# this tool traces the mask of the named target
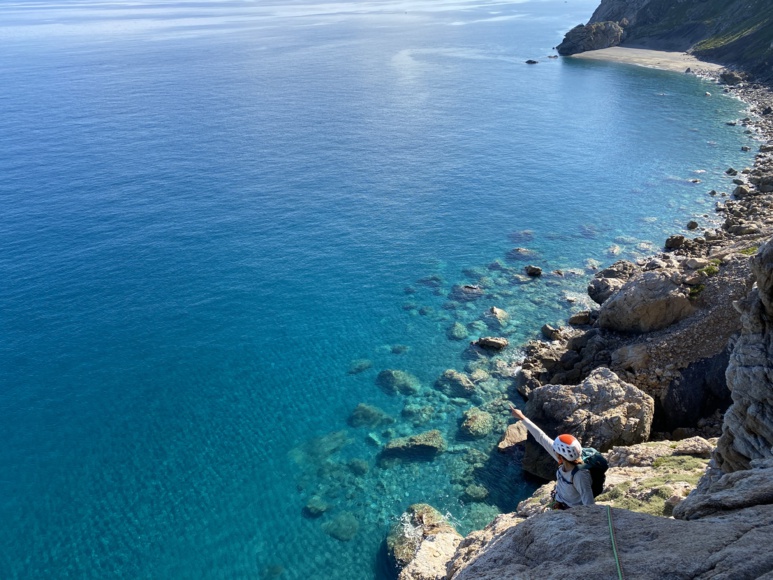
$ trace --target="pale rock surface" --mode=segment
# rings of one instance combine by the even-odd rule
[[[517,444],[524,442],[527,438],[528,432],[524,424],[520,421],[510,425],[509,424],[498,445],[498,449],[502,452],[506,451]]]
[[[748,509],[720,518],[709,518],[693,522],[680,521],[617,509],[613,510],[613,523],[619,556],[626,577],[639,580],[731,578],[737,580],[758,578],[773,570],[773,551],[759,548],[773,543],[773,504]],[[611,549],[606,506],[580,506],[571,510],[550,512],[529,519],[495,535],[461,569],[452,566],[450,580],[500,580],[505,578],[542,580],[572,578],[613,578],[617,576],[615,561]]]
[[[412,504],[402,515],[399,521],[392,526],[386,541],[388,550],[400,572],[399,580],[439,580],[447,578],[446,566],[455,552],[462,538],[441,513],[428,504]]]
[[[466,568],[468,564],[476,559],[480,550],[485,546],[495,542],[501,535],[525,520],[513,514],[503,514],[498,516],[488,525],[482,530],[475,531],[469,534],[459,545],[455,555],[448,565],[448,577],[451,577]]]
[[[689,298],[689,290],[674,279],[678,277],[672,272],[659,270],[641,273],[630,280],[615,294],[602,304],[599,317],[599,323],[602,328],[625,333],[642,333],[662,329],[689,316],[694,310]]]
[[[400,573],[398,580],[445,580],[447,576],[447,566],[450,556],[454,554],[462,538],[456,531],[440,533],[427,537],[420,545],[414,557]]]
[[[757,280],[757,288],[752,290],[746,299],[737,303],[736,308],[740,311],[743,330],[740,336],[735,342],[726,375],[733,402],[724,417],[723,433],[719,440],[716,458],[719,468],[726,472],[748,468],[752,459],[773,458],[773,364],[773,281],[773,241],[769,241],[761,247],[756,255],[750,259],[751,269]]]
[[[636,269],[635,265],[625,260],[616,262],[609,267],[597,273],[594,278],[590,283],[587,290],[588,294],[594,302],[601,304],[622,287],[629,278],[635,273]]]
[[[773,508],[773,463],[773,459],[757,460],[751,461],[751,468],[723,475],[717,480],[707,486],[692,493],[674,509],[674,516],[679,519],[690,520],[725,514],[752,507],[762,505]]]

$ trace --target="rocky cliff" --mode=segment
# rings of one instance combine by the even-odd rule
[[[584,51],[619,45],[673,51],[689,51],[700,58],[738,67],[764,78],[773,79],[773,3],[767,0],[603,0],[585,27],[572,29],[558,48],[560,54],[573,54]],[[613,23],[622,29],[622,35],[600,35],[599,30],[609,30]]]
[[[728,385],[732,394],[733,403],[725,415],[723,433],[719,441],[716,456],[717,466],[725,472],[748,469],[753,459],[773,459],[773,242],[767,242],[749,262],[758,284],[745,300],[735,303],[742,316],[743,331],[735,343],[726,375]]]
[[[717,440],[708,441],[697,437],[679,442],[653,442],[614,448],[608,455],[610,466],[604,493],[597,498],[598,504],[559,512],[547,510],[552,482],[542,487],[513,514],[502,515],[485,528],[461,539],[448,528],[434,534],[432,525],[412,520],[406,538],[418,538],[418,546],[400,576],[400,580],[475,580],[491,578],[549,579],[575,575],[594,577],[616,577],[618,559],[626,577],[644,579],[677,578],[681,579],[718,578],[748,579],[769,577],[773,568],[773,552],[763,548],[773,540],[773,322],[773,238],[749,260],[757,285],[736,307],[742,314],[742,331],[734,341],[726,381],[734,401],[726,415],[723,432],[710,462],[708,457]],[[596,370],[584,384],[574,389],[546,386],[535,388],[529,403],[535,413],[538,408],[549,415],[557,400],[592,400],[604,387],[635,390],[606,369]],[[622,423],[615,411],[611,423]],[[579,421],[586,427],[599,421]],[[392,540],[392,544],[402,545],[407,542]],[[615,549],[609,535],[613,529]]]

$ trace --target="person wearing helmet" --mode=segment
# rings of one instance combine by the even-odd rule
[[[576,466],[582,464],[582,446],[576,438],[568,434],[559,435],[555,440],[551,440],[539,427],[528,419],[522,412],[511,405],[511,412],[513,416],[521,420],[534,438],[558,463],[556,487],[554,493],[553,509],[565,509],[581,505],[589,505],[594,504],[594,498],[592,490],[592,479],[590,471],[584,469],[574,470]]]

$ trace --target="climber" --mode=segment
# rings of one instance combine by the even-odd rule
[[[583,464],[583,449],[580,443],[574,436],[566,434],[559,435],[555,440],[551,440],[539,427],[532,422],[519,410],[511,405],[510,409],[513,416],[522,421],[535,440],[558,462],[558,468],[556,472],[557,481],[553,496],[552,509],[565,509],[577,506],[594,504],[594,495],[592,487],[592,478],[590,470],[581,468]]]

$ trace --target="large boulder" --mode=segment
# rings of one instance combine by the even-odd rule
[[[472,343],[473,345],[483,349],[496,351],[500,351],[508,346],[509,342],[506,338],[498,337],[482,337]]]
[[[595,303],[601,304],[624,285],[626,281],[632,277],[636,270],[636,266],[632,263],[627,261],[621,260],[613,264],[609,267],[595,274],[594,278],[590,283],[587,289],[588,294]]]
[[[608,21],[585,25],[581,24],[572,29],[566,34],[564,39],[556,48],[560,55],[567,56],[587,51],[602,49],[619,45],[623,37],[623,28],[616,22]]]
[[[446,565],[454,553],[462,538],[450,523],[439,511],[427,504],[412,504],[401,516],[398,522],[393,525],[386,539],[388,552],[397,567],[401,572],[399,578],[403,580],[438,580],[446,578]]]
[[[615,294],[602,304],[600,311],[599,323],[601,327],[619,332],[630,333],[643,333],[661,329],[669,326],[693,313],[694,309],[689,297],[689,289],[676,281],[677,276],[668,272],[660,271],[649,271],[636,276],[630,280]]]
[[[579,385],[545,385],[532,391],[524,412],[551,437],[564,433],[572,434],[579,439],[583,446],[605,451],[616,445],[631,445],[648,440],[654,412],[654,402],[652,398],[634,386],[623,381],[608,368],[601,367],[596,369]],[[554,478],[556,466],[554,460],[530,437],[527,441],[523,465],[524,470],[543,478],[550,479]]]
[[[731,391],[733,403],[725,414],[722,435],[719,440],[716,458],[718,465],[724,473],[748,468],[752,459],[765,459],[773,457],[773,371],[773,269],[773,240],[761,246],[756,256],[750,258],[750,265],[758,286],[750,292],[746,299],[735,304],[741,313],[742,333],[735,342],[726,373],[727,384]]]

